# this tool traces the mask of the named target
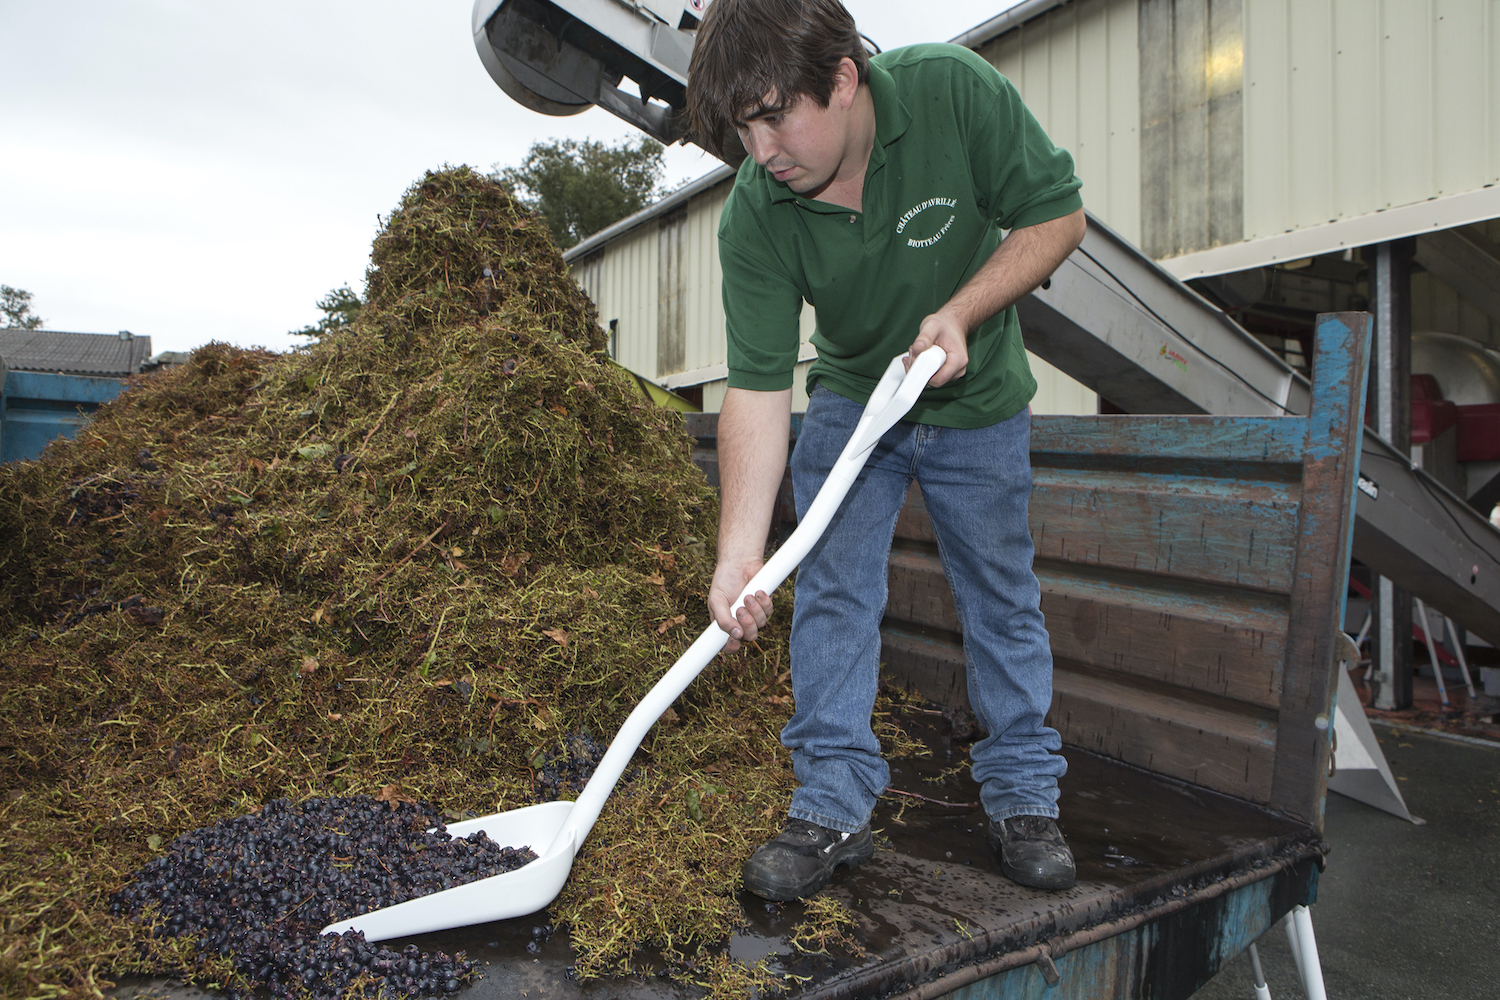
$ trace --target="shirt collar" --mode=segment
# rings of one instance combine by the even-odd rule
[[[876,140],[871,152],[867,176],[884,163],[886,158],[886,147],[893,143],[905,133],[912,121],[910,113],[900,98],[890,73],[871,61],[867,80],[876,116]],[[809,208],[822,203],[797,195],[784,183],[775,181],[768,172],[763,172],[772,202],[800,201]]]

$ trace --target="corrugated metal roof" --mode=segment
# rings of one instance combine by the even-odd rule
[[[589,254],[635,228],[663,215],[697,195],[722,183],[732,180],[736,173],[736,168],[724,165],[685,185],[657,202],[589,237],[564,252],[563,259],[569,264]]]
[[[142,364],[151,354],[150,336],[131,336],[127,340],[116,334],[95,334],[12,328],[0,328],[0,356],[11,370],[98,376],[123,376],[138,373]]]
[[[952,43],[976,49],[1025,22],[1046,13],[1056,7],[1061,6],[1070,0],[1023,0],[991,19],[951,39]]]

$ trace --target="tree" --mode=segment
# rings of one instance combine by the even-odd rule
[[[315,304],[325,314],[317,323],[291,332],[291,336],[298,336],[318,340],[330,334],[343,331],[351,327],[363,307],[363,300],[346,285],[331,290]]]
[[[31,312],[32,293],[6,285],[0,285],[0,313],[4,318],[4,326],[9,328],[36,329],[43,327],[44,320]]]
[[[627,138],[612,146],[593,140],[552,140],[535,143],[519,166],[497,170],[495,177],[513,193],[525,208],[541,213],[558,245],[565,249],[646,206],[658,197],[664,170],[664,147],[644,135],[633,143]]]

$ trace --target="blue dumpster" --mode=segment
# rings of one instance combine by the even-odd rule
[[[0,393],[0,462],[37,458],[51,440],[61,436],[72,437],[99,405],[115,398],[125,387],[122,378],[41,373],[26,371],[6,371],[1,361],[0,372],[3,376],[3,389]]]

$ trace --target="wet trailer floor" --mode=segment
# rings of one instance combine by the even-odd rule
[[[742,893],[746,925],[720,948],[749,963],[766,958],[775,972],[791,974],[789,994],[804,997],[885,997],[920,986],[920,996],[934,997],[1002,969],[1033,963],[1038,943],[1058,957],[1107,924],[1122,929],[1161,918],[1192,926],[1162,939],[1179,938],[1179,953],[1147,956],[1170,967],[1183,984],[1178,990],[1156,983],[1145,996],[1186,996],[1218,968],[1214,952],[1217,921],[1231,918],[1224,908],[1194,902],[1215,895],[1228,877],[1239,884],[1277,885],[1271,904],[1278,914],[1313,891],[1319,846],[1311,830],[1236,800],[1066,747],[1070,770],[1061,783],[1061,825],[1078,862],[1078,884],[1068,891],[1033,891],[1006,880],[988,854],[977,788],[967,774],[943,776],[963,754],[934,735],[932,757],[893,762],[892,789],[962,805],[945,806],[898,794],[883,797],[876,812],[877,852],[859,869],[841,871],[823,891],[845,905],[859,921],[849,934],[866,954],[858,957],[835,945],[830,955],[802,954],[788,937],[804,914],[801,903],[771,904]],[[571,977],[572,955],[565,932],[540,936],[545,914],[413,937],[422,949],[467,952],[484,976],[457,996],[480,1000],[491,998],[689,998],[703,995],[680,971],[663,967],[658,974],[580,983]],[[178,997],[201,994],[196,990],[167,990]],[[146,983],[117,991],[127,997]]]

